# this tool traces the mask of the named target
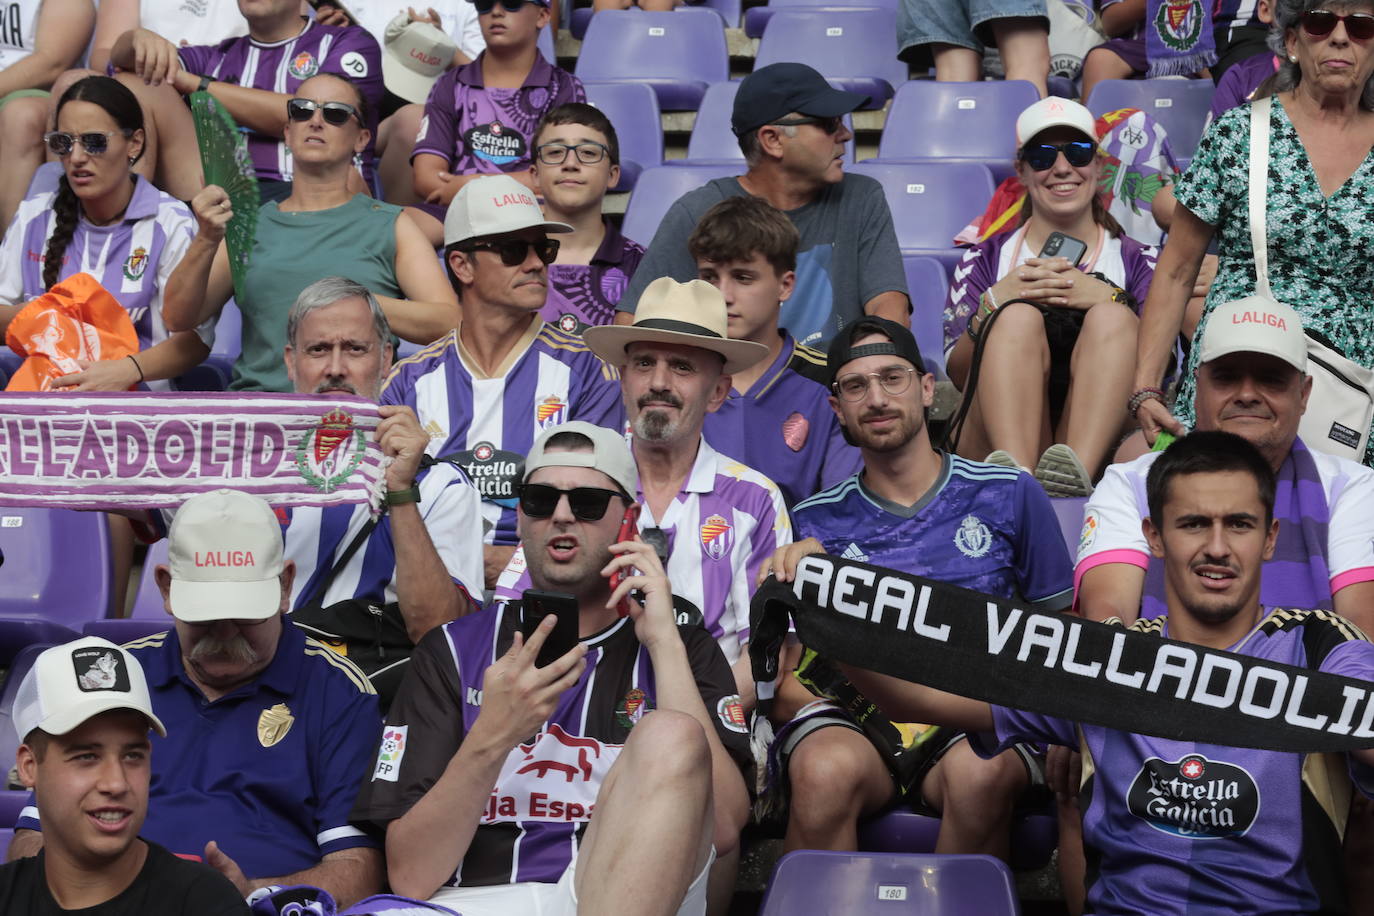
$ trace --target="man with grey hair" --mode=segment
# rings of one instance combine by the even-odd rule
[[[833,89],[818,72],[805,64],[786,62],[760,68],[744,79],[735,98],[731,124],[748,166],[745,175],[716,179],[684,195],[669,208],[619,304],[616,324],[631,324],[641,295],[652,281],[667,276],[682,282],[697,278],[697,266],[686,243],[701,217],[714,205],[730,197],[749,195],[762,198],[789,216],[800,234],[794,292],[783,305],[780,322],[801,344],[822,348],[839,329],[867,313],[909,325],[910,306],[904,272],[891,215],[881,186],[872,178],[844,173],[845,146],[854,136],[842,118],[868,101],[862,95]]]

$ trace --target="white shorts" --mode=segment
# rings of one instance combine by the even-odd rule
[[[431,897],[429,901],[456,910],[463,916],[576,916],[578,908],[574,882],[577,862],[575,857],[556,883],[526,882],[498,886],[442,888]],[[707,862],[692,882],[676,916],[705,916],[708,876],[715,859],[715,851],[712,847]]]

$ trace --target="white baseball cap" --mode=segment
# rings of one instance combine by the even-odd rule
[[[1265,296],[1251,296],[1219,305],[1210,315],[1202,338],[1198,362],[1203,363],[1237,352],[1252,352],[1270,355],[1283,360],[1305,374],[1307,370],[1307,340],[1300,315],[1288,305]]]
[[[21,744],[35,728],[54,736],[68,734],[92,717],[111,710],[128,709],[143,714],[157,733],[165,737],[166,729],[153,711],[145,675],[137,659],[113,643],[99,637],[87,637],[52,647],[40,654],[19,685],[12,710],[12,719]]]
[[[615,481],[628,496],[634,498],[638,492],[636,467],[630,448],[623,435],[614,430],[584,421],[572,421],[547,429],[537,438],[527,455],[522,480],[526,482],[534,471],[546,467],[588,467],[602,472]],[[578,433],[592,441],[592,452],[574,452],[560,451],[545,453],[545,447],[554,436],[561,433]]]
[[[572,227],[563,223],[546,220],[533,191],[509,175],[492,175],[477,178],[464,184],[448,207],[444,223],[444,242],[446,246],[471,239],[498,235],[535,227],[541,228],[548,233],[567,233],[573,231]]]
[[[1051,96],[1034,103],[1020,114],[1016,123],[1016,142],[1018,148],[1023,146],[1037,134],[1050,128],[1063,126],[1073,128],[1093,140],[1097,139],[1095,119],[1087,108],[1075,101]]]
[[[447,34],[430,22],[410,20],[408,13],[402,11],[387,24],[384,34],[383,75],[385,88],[412,103],[424,104],[433,85],[453,60],[458,45]]]
[[[272,509],[263,499],[237,490],[219,489],[189,497],[175,513],[169,532],[170,604],[174,617],[187,623],[206,623],[224,619],[265,620],[279,612],[282,598],[279,578],[284,568],[282,527]]]

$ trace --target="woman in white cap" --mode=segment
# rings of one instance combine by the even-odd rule
[[[1086,496],[1129,421],[1123,409],[1133,378],[1138,307],[1149,289],[1156,251],[1125,236],[1101,200],[1098,189],[1100,164],[1094,119],[1085,107],[1066,99],[1047,98],[1027,108],[1017,120],[1017,174],[1026,191],[1019,226],[969,250],[957,268],[944,315],[946,362],[950,377],[965,395],[956,440],[959,455],[1031,470],[1052,497]]]

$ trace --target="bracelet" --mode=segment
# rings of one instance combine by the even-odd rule
[[[139,378],[138,383],[143,383],[145,380],[144,372],[138,362],[133,355],[128,355],[127,357],[135,366],[138,370],[139,374]]]
[[[997,302],[990,287],[983,295],[988,301],[982,305],[988,315],[997,310],[1001,306]]]
[[[401,505],[421,502],[420,490],[418,485],[412,485],[410,488],[397,491],[388,490],[386,493],[386,503],[390,506],[397,506]]]
[[[1149,400],[1158,400],[1164,402],[1165,398],[1163,390],[1157,387],[1144,387],[1132,393],[1127,405],[1128,413],[1134,418],[1143,404]]]

